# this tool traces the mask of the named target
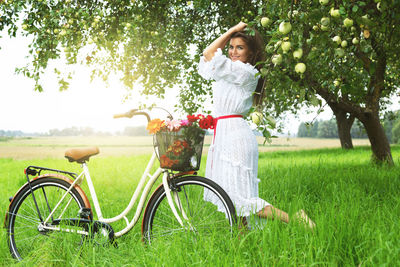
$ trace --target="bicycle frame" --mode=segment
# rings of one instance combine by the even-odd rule
[[[183,221],[176,208],[175,203],[178,207],[183,218],[187,219],[186,215],[180,207],[180,201],[176,194],[172,197],[168,182],[168,171],[159,167],[152,175],[150,171],[156,160],[156,153],[154,152],[136,188],[127,207],[117,216],[110,218],[104,218],[101,209],[97,196],[89,171],[89,169],[86,163],[82,164],[83,171],[79,175],[64,194],[56,205],[53,210],[43,222],[43,228],[51,230],[62,230],[57,227],[47,226],[47,222],[51,219],[55,211],[60,207],[62,202],[75,185],[80,185],[85,177],[87,182],[91,197],[94,205],[94,209],[98,219],[98,221],[105,223],[112,223],[124,219],[126,223],[126,227],[120,231],[114,234],[115,237],[119,237],[125,234],[134,227],[138,221],[143,209],[147,197],[155,182],[163,172],[162,182],[166,193],[167,199],[173,213],[180,224],[184,226]],[[125,216],[130,212],[137,201],[140,193],[141,193],[138,205],[135,214],[131,221]],[[71,198],[63,209],[66,210],[71,200]],[[147,182],[145,181],[149,178]]]

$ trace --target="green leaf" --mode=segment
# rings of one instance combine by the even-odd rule
[[[357,5],[354,5],[352,9],[352,12],[357,12],[359,8]]]

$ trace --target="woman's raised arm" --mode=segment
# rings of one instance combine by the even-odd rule
[[[219,48],[223,49],[229,40],[231,35],[236,32],[243,31],[247,24],[243,22],[239,22],[238,24],[232,27],[227,31],[215,40],[204,50],[203,55],[205,59],[205,61],[210,61],[213,57],[218,48]]]

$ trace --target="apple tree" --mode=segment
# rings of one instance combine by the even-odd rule
[[[362,1],[342,0],[276,1],[272,0],[264,3],[263,14],[253,21],[253,25],[262,23],[262,18],[268,18],[268,24],[264,23],[267,40],[266,50],[268,54],[262,74],[267,78],[266,89],[271,100],[282,96],[298,94],[300,99],[317,102],[314,97],[318,96],[326,101],[333,111],[338,121],[345,121],[341,126],[338,122],[339,134],[346,126],[349,133],[353,122],[356,117],[364,126],[371,144],[374,161],[393,163],[390,146],[380,121],[382,111],[386,108],[395,94],[399,94],[399,62],[396,57],[400,48],[400,0],[376,1]]]
[[[390,101],[390,97],[399,91],[395,86],[399,84],[399,63],[396,59],[399,44],[400,0],[375,1],[329,0],[256,1],[252,0],[224,1],[201,0],[191,1],[174,0],[166,1],[121,0],[117,1],[49,0],[0,0],[0,31],[14,37],[19,32],[32,37],[27,65],[19,68],[18,72],[36,81],[36,90],[42,90],[41,79],[44,71],[52,60],[62,58],[71,64],[80,63],[89,65],[94,76],[99,76],[106,80],[111,73],[117,73],[128,89],[134,89],[141,85],[141,93],[163,97],[170,87],[180,85],[180,107],[186,111],[192,112],[201,107],[205,97],[211,94],[210,85],[197,75],[196,69],[202,50],[223,31],[242,20],[261,30],[266,43],[267,59],[260,73],[265,79],[266,92],[263,110],[278,115],[287,110],[296,112],[303,103],[318,106],[322,97],[336,114],[339,123],[341,116],[351,125],[354,118],[358,118],[366,128],[375,160],[392,162],[390,147],[379,120],[381,112]],[[66,89],[71,75],[55,70],[59,77],[60,89]]]

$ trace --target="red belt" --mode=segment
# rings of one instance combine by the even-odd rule
[[[233,118],[243,118],[243,116],[241,115],[224,115],[226,116],[221,116],[213,119],[214,135],[213,140],[213,144],[214,142],[216,133],[217,125],[218,120],[222,119]]]

